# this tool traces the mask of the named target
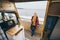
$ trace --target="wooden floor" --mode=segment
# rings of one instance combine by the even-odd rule
[[[40,35],[37,33],[36,33],[32,36],[31,37],[31,32],[26,30],[25,29],[25,34],[26,40],[40,40]]]

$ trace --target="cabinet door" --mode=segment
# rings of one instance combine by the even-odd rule
[[[58,17],[56,16],[48,16],[46,22],[45,30],[46,29],[53,30],[58,19]]]
[[[15,36],[15,40],[25,40],[24,30],[23,30],[16,35]]]
[[[50,36],[57,22],[58,18],[57,16],[48,16],[46,21],[45,32],[47,32],[48,38],[50,38]]]

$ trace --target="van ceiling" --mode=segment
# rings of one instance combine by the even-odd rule
[[[46,0],[10,0],[8,1],[12,1],[15,2],[13,1],[18,2],[23,2],[34,1],[48,1]]]
[[[1,1],[5,1],[16,2],[24,2],[35,1],[48,1],[46,0],[0,0],[1,3]]]
[[[1,3],[1,1],[5,1],[16,2],[24,2],[35,1],[49,1],[47,0],[0,0]],[[56,1],[60,2],[60,0],[50,0],[52,1]]]

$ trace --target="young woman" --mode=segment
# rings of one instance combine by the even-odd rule
[[[33,36],[35,32],[35,29],[39,26],[39,22],[38,17],[36,13],[35,12],[31,19],[31,29],[32,33],[31,31],[31,36]]]

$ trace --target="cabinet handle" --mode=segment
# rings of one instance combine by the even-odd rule
[[[19,31],[20,33],[23,29],[22,27],[16,34],[15,32],[15,36],[19,34]]]

